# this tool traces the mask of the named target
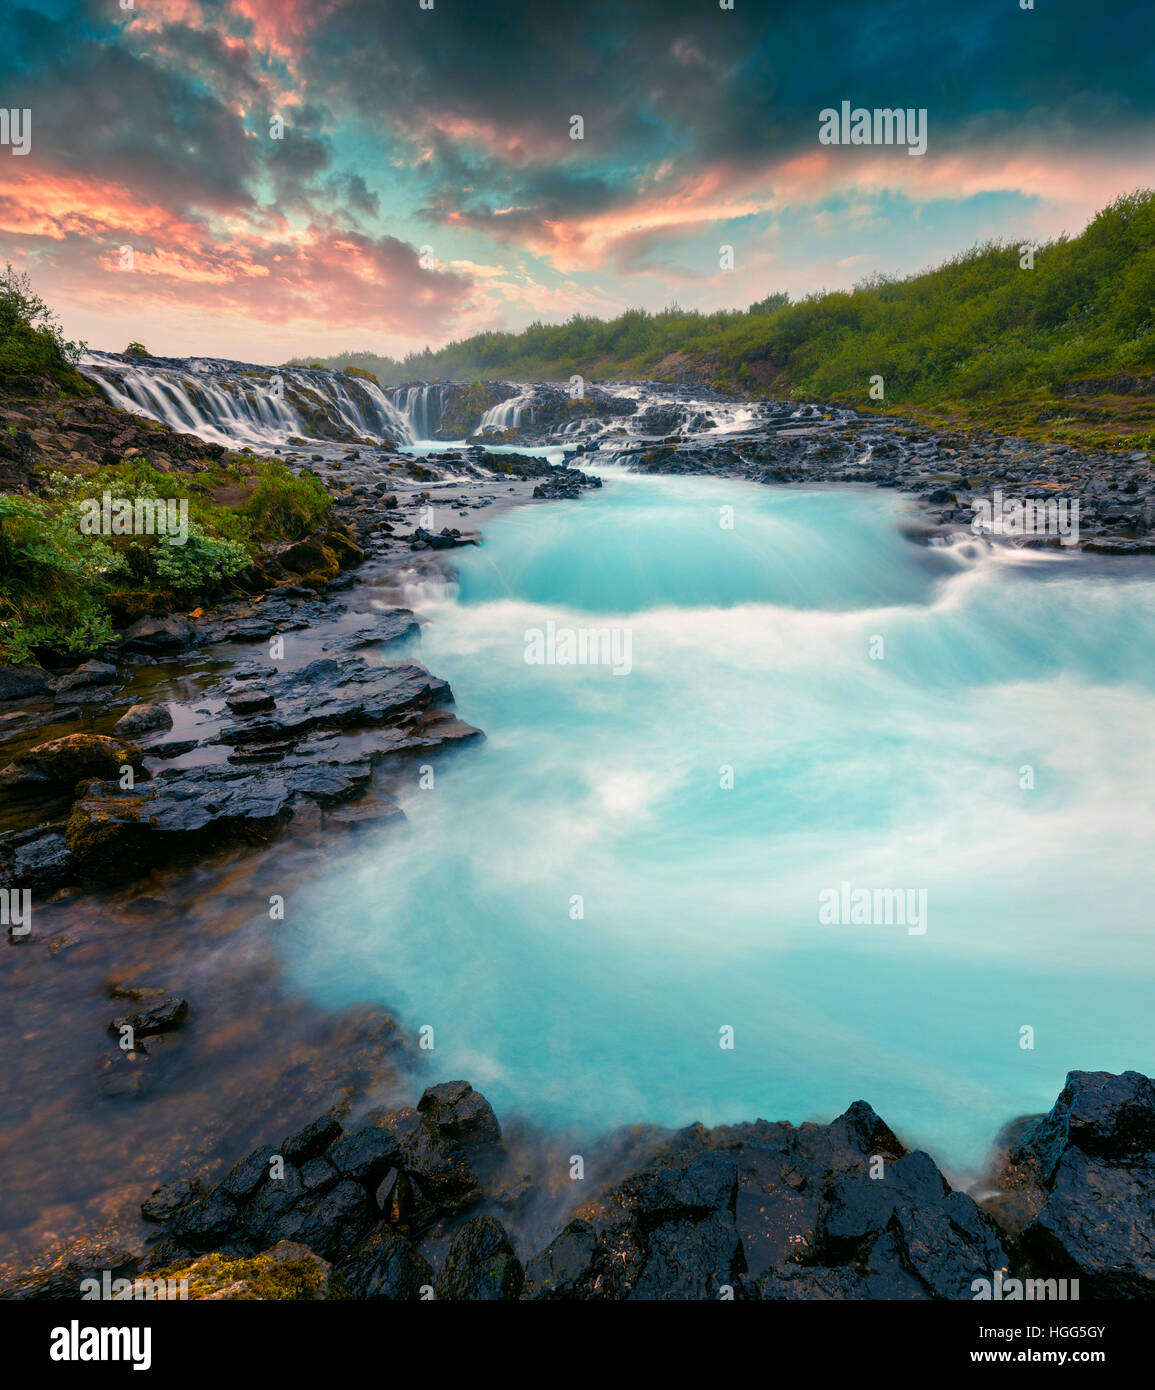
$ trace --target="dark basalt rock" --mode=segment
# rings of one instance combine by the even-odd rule
[[[337,1115],[330,1113],[319,1117],[282,1142],[281,1151],[287,1162],[302,1167],[310,1160],[320,1156],[343,1132]]]
[[[536,499],[559,500],[571,500],[580,497],[583,490],[602,487],[601,478],[591,476],[572,468],[556,469],[554,474],[535,486],[532,496]]]
[[[141,1206],[141,1215],[147,1221],[161,1223],[169,1222],[182,1210],[203,1195],[203,1186],[199,1179],[178,1179],[158,1187]]]
[[[265,839],[290,820],[293,789],[286,780],[265,772],[229,767],[205,767],[192,777],[164,770],[156,780],[125,792],[117,782],[90,781],[73,807],[65,838],[78,872],[94,879],[107,880],[135,875],[175,854],[193,851],[197,845],[220,839]]]
[[[699,1126],[680,1132],[653,1164],[590,1204],[527,1269],[527,1293],[534,1298],[660,1299],[833,1297],[970,1298],[970,1282],[1009,1264],[994,1223],[964,1194],[951,1191],[932,1161],[923,1153],[908,1153],[868,1105],[859,1101],[830,1125],[757,1123],[706,1130]]]
[[[192,624],[188,619],[176,614],[159,618],[144,617],[132,624],[125,632],[121,640],[121,649],[126,652],[153,657],[175,655],[187,650],[194,642],[195,634]]]
[[[59,697],[61,693],[72,692],[93,688],[106,687],[117,684],[120,678],[117,666],[94,659],[80,665],[71,673],[57,679],[54,685]]]
[[[1049,1114],[1019,1125],[1020,1133],[996,1182],[1020,1199],[1016,1204],[997,1197],[986,1205],[1007,1220],[1025,1256],[1049,1275],[1079,1278],[1083,1297],[1155,1299],[1155,1082],[1141,1073],[1069,1072],[1064,1088]]]
[[[477,1216],[465,1223],[455,1237],[434,1284],[436,1297],[440,1299],[480,1301],[516,1300],[520,1295],[524,1281],[524,1272],[502,1223],[492,1216]]]
[[[173,728],[173,720],[165,705],[144,703],[134,705],[113,725],[113,733],[118,736],[132,738],[154,731]]]
[[[32,891],[42,891],[56,888],[74,878],[74,866],[62,830],[51,827],[37,827],[30,830],[0,834],[0,883],[17,884]]]
[[[48,690],[51,678],[48,672],[37,666],[0,666],[0,702],[16,700],[42,695]]]
[[[501,1144],[501,1129],[491,1105],[465,1081],[454,1081],[428,1087],[418,1102],[417,1111],[424,1116],[444,1135],[459,1142],[466,1151]]]
[[[188,1016],[189,1006],[185,999],[157,991],[157,997],[142,1002],[142,1007],[136,1012],[116,1017],[108,1025],[110,1031],[119,1032],[126,1027],[131,1028],[136,1036],[144,1036],[161,1032],[174,1028]]]
[[[857,1102],[829,1125],[758,1122],[710,1129],[696,1125],[672,1135],[649,1164],[588,1202],[523,1272],[508,1232],[491,1214],[474,1216],[458,1227],[436,1276],[410,1239],[431,1227],[435,1247],[456,1215],[482,1195],[462,1142],[500,1150],[491,1109],[464,1081],[429,1087],[416,1110],[405,1108],[345,1131],[331,1111],[285,1140],[278,1151],[267,1145],[244,1158],[212,1189],[186,1179],[156,1190],[141,1209],[147,1219],[164,1223],[160,1238],[138,1267],[156,1269],[202,1250],[251,1255],[284,1240],[299,1242],[334,1264],[341,1296],[371,1299],[417,1299],[427,1284],[443,1299],[785,1300],[818,1299],[972,1300],[975,1280],[1078,1278],[1083,1297],[1155,1298],[1152,1161],[1155,1138],[1155,1084],[1143,1075],[1074,1072],[1050,1114],[1017,1122],[1002,1175],[1009,1191],[1033,1195],[1024,1208],[1001,1207],[996,1196],[981,1208],[966,1194],[952,1190],[928,1154],[907,1151],[867,1103]],[[40,1273],[17,1282],[27,1296],[60,1296]]]
[[[259,686],[242,685],[226,696],[226,704],[233,713],[244,715],[273,708],[276,703],[275,698]]]
[[[463,1210],[481,1198],[479,1179],[461,1146],[414,1109],[405,1108],[388,1116],[384,1122],[396,1139],[399,1151],[397,1166],[418,1183],[421,1192],[442,1212],[453,1213]]]
[[[530,1262],[525,1272],[529,1297],[658,1300],[717,1298],[724,1287],[732,1290],[747,1266],[735,1217],[738,1171],[733,1160],[715,1153],[684,1153],[669,1167],[653,1167],[633,1177],[593,1205],[593,1215],[572,1222],[547,1250]]]
[[[408,715],[448,702],[453,698],[448,684],[414,663],[372,666],[361,658],[344,659],[322,658],[265,685],[276,700],[276,714],[222,730],[220,742],[233,743],[298,736],[319,729],[336,729],[373,726],[399,722]]]
[[[400,1151],[398,1141],[391,1128],[383,1124],[365,1126],[359,1129],[343,1133],[325,1152],[326,1159],[343,1175],[356,1181],[375,1187],[390,1169],[399,1161]]]
[[[407,1301],[420,1299],[422,1286],[432,1286],[433,1276],[430,1266],[405,1238],[396,1232],[385,1227],[373,1231],[359,1242],[333,1272],[345,1297],[360,1300],[374,1300]]]

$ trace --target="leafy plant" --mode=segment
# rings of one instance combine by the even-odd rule
[[[55,316],[44,301],[33,290],[28,275],[17,270],[7,262],[0,278],[0,378],[15,376],[46,376],[64,388],[79,394],[88,394],[91,389],[75,369],[75,365],[85,348],[85,344],[66,340]]]

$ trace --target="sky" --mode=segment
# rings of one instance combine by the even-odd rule
[[[164,355],[213,355],[262,362],[360,349],[393,356],[485,331],[644,307],[739,308],[773,293],[845,288],[875,273],[913,274],[990,237],[1026,242],[1077,231],[1117,194],[1155,183],[1155,4],[1140,0],[949,0],[694,0],[41,0],[29,5],[0,0],[0,109],[29,113],[27,153],[19,154],[15,120],[0,151],[0,257],[28,272],[71,336],[116,351],[133,339]],[[850,106],[926,110],[926,154],[910,155],[905,146],[822,144],[820,111]]]

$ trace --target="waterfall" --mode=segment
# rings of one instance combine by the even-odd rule
[[[115,405],[129,412],[155,419],[178,431],[194,433],[206,440],[232,448],[247,446],[262,449],[284,446],[288,436],[345,442],[390,438],[401,444],[414,441],[408,419],[373,381],[322,370],[291,368],[271,369],[209,359],[150,359],[137,362],[119,355],[91,352],[79,363],[81,372],[98,385]]]
[[[388,394],[390,401],[405,419],[412,441],[432,439],[441,422],[445,407],[444,386],[427,383],[415,383],[407,386],[391,388]]]
[[[509,399],[489,408],[484,412],[480,424],[474,432],[475,436],[480,435],[487,429],[506,430],[520,427],[523,411],[530,403],[531,398],[524,390]]]

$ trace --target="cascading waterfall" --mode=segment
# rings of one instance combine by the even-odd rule
[[[230,448],[245,446],[267,449],[284,445],[288,436],[356,442],[369,438],[410,444],[414,437],[408,419],[373,381],[326,371],[294,368],[265,369],[211,360],[154,359],[135,363],[117,355],[87,353],[79,367],[119,407]],[[325,434],[318,433],[318,423],[323,423]]]
[[[531,401],[523,391],[509,399],[487,409],[483,414],[480,424],[474,432],[475,436],[480,435],[487,429],[506,430],[519,427],[522,422],[523,411],[529,406],[532,415]]]
[[[412,442],[432,439],[440,426],[445,407],[445,389],[441,384],[416,383],[405,386],[390,388],[386,394],[390,402],[406,420]]]

